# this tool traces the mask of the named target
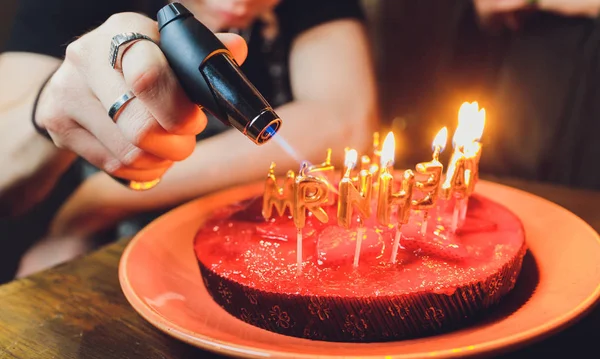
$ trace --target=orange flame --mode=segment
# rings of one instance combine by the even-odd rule
[[[386,137],[382,146],[381,155],[380,160],[381,158],[381,167],[387,167],[394,163],[395,145],[395,138],[393,132],[389,132]]]
[[[432,147],[434,150],[437,146],[438,147],[440,148],[439,152],[443,152],[446,146],[447,142],[448,135],[448,131],[446,127],[443,127],[437,134],[434,139],[432,143]]]
[[[471,103],[465,102],[460,107],[458,115],[458,125],[453,137],[453,142],[454,146],[463,146],[473,142],[479,141],[482,136],[485,125],[485,121],[486,113],[485,109],[479,109],[479,104],[476,102]]]
[[[346,168],[350,169],[354,168],[357,162],[358,158],[358,154],[356,150],[354,149],[350,149],[346,152],[345,157],[345,166]]]

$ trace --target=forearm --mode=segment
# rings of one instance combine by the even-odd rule
[[[99,225],[107,226],[135,213],[170,207],[208,193],[265,177],[271,160],[276,162],[278,171],[284,172],[290,169],[297,171],[304,160],[314,163],[324,162],[327,147],[332,149],[334,163],[340,164],[347,146],[362,152],[370,148],[372,136],[377,121],[375,83],[364,28],[355,21],[339,21],[320,26],[305,32],[294,42],[290,61],[292,90],[296,100],[275,110],[284,122],[275,139],[261,146],[253,144],[237,131],[228,131],[198,143],[194,153],[185,160],[177,163],[167,172],[158,186],[149,191],[137,192],[126,189],[101,172],[87,180],[66,204],[57,217],[54,228],[57,233],[74,228],[78,218],[94,218],[94,211],[102,211],[103,225],[94,221],[90,233],[99,230]],[[286,143],[282,148],[278,139]]]
[[[373,108],[365,106],[361,109],[307,101],[294,101],[276,110],[283,120],[283,125],[277,136],[280,140],[274,139],[261,146],[257,146],[246,139],[236,131],[228,131],[198,143],[195,151],[189,158],[176,164],[167,172],[159,185],[150,191],[138,192],[129,190],[102,173],[95,175],[94,186],[99,194],[99,200],[104,206],[125,208],[118,215],[172,206],[211,192],[262,178],[266,175],[271,161],[276,161],[279,172],[284,172],[290,169],[297,171],[301,161],[306,160],[315,163],[324,162],[327,148],[333,148],[333,162],[340,162],[347,146],[362,150],[370,146]],[[289,153],[285,147],[292,149],[294,153]],[[287,146],[280,146],[283,141]]]
[[[121,220],[137,213],[171,207],[209,193],[247,182],[259,180],[265,177],[271,161],[276,161],[280,173],[290,169],[297,171],[302,160],[319,163],[324,161],[327,148],[332,148],[334,161],[339,164],[343,157],[345,146],[363,150],[370,148],[373,114],[374,109],[371,102],[358,102],[356,107],[328,105],[323,103],[296,101],[275,110],[283,119],[283,125],[279,134],[295,152],[293,156],[286,151],[274,140],[262,146],[255,145],[235,131],[228,131],[199,143],[193,155],[181,162],[177,163],[168,171],[160,184],[151,190],[143,192],[132,191],[122,186],[103,173],[99,173],[88,179],[59,212],[50,232],[55,235],[87,235],[109,227]]]
[[[58,65],[59,61],[45,56],[29,54],[2,54],[0,58],[0,133],[0,168],[0,204],[0,216],[17,215],[24,212],[43,199],[75,158],[71,153],[59,150],[49,141],[36,132],[30,120],[33,103],[39,88],[44,80]],[[30,68],[35,68],[32,73]]]

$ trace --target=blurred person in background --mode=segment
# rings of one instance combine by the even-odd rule
[[[405,70],[399,71],[390,66],[392,75],[389,87],[381,91],[381,95],[399,99],[392,110],[384,111],[384,117],[397,119],[397,132],[404,134],[405,161],[409,165],[421,160],[429,149],[431,139],[441,126],[455,126],[459,105],[465,101],[477,101],[486,109],[487,119],[482,139],[485,151],[481,161],[482,175],[510,177],[582,188],[600,189],[600,167],[595,165],[600,154],[600,141],[595,139],[600,130],[600,67],[600,0],[476,0],[460,1],[451,6],[446,1],[424,0],[417,3],[406,0],[400,10],[420,12],[416,14],[407,13],[400,19],[410,25],[398,24],[400,31],[410,29],[417,35],[405,36],[404,45],[398,52],[388,49],[394,59],[404,54],[411,63],[404,62]],[[384,43],[393,43],[395,36],[391,33]],[[386,95],[400,86],[399,94]],[[449,156],[451,151],[446,150],[442,157]]]
[[[492,43],[496,45],[498,70],[494,82],[488,88],[490,94],[488,110],[493,118],[486,123],[484,138],[486,155],[482,159],[482,171],[490,173],[583,188],[600,189],[600,168],[597,164],[600,153],[600,142],[597,138],[600,131],[600,0],[474,0],[474,8],[479,26],[487,32],[489,42],[483,41],[477,51],[486,52],[485,47]]]
[[[340,161],[345,145],[368,150],[377,118],[375,81],[365,29],[363,12],[358,1],[313,0],[187,0],[182,2],[229,47],[244,72],[273,106],[284,122],[279,133],[298,154],[287,153],[273,141],[259,147],[204,113],[187,99],[156,44],[143,40],[132,43],[122,57],[122,74],[110,67],[108,59],[110,41],[116,34],[135,31],[159,42],[159,35],[154,16],[166,1],[111,0],[90,2],[78,0],[21,0],[9,42],[0,57],[0,193],[4,231],[21,243],[0,242],[0,282],[12,278],[21,253],[28,250],[20,265],[19,275],[26,275],[93,249],[92,237],[108,230],[107,239],[134,233],[158,214],[174,206],[207,193],[263,178],[271,161],[277,161],[279,171],[298,168],[298,159],[322,163],[328,146],[334,149],[334,161]],[[163,177],[159,186],[145,192],[131,191],[110,178],[107,173],[126,179],[145,181]],[[137,96],[127,104],[113,123],[106,110],[128,89]],[[30,248],[31,241],[42,237],[42,241]],[[129,228],[114,234],[116,226],[122,229]]]

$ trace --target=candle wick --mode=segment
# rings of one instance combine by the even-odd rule
[[[393,162],[392,160],[388,160],[384,162],[382,160],[381,165],[382,169],[385,168],[389,168],[393,166]]]
[[[348,178],[350,177],[352,168],[350,167],[349,166],[346,170],[344,177]]]
[[[433,160],[435,161],[439,161],[439,156],[441,152],[441,146],[435,146],[433,154]]]

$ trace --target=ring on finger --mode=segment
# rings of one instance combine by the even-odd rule
[[[111,67],[116,70],[121,71],[122,69],[122,59],[125,52],[128,48],[136,42],[142,40],[154,41],[149,37],[140,33],[130,32],[115,35],[111,41],[109,60]],[[135,191],[141,191],[148,190],[156,186],[161,180],[160,178],[150,181],[142,181],[144,182],[123,179],[111,176],[120,183]],[[116,100],[109,109],[108,114],[113,121],[116,121],[118,115],[123,107],[136,96],[132,91],[128,91]]]
[[[156,186],[160,182],[160,178],[150,181],[142,181],[144,182],[123,179],[111,176],[115,180],[133,190],[138,191],[142,191],[150,189]],[[117,99],[109,109],[108,114],[111,119],[116,122],[118,115],[123,107],[131,100],[136,97],[132,91],[128,91]]]
[[[122,108],[130,101],[136,97],[130,89],[129,91],[119,97],[111,106],[108,111],[108,116],[114,121],[116,121],[119,113],[120,113]]]
[[[109,61],[112,68],[121,71],[122,69],[122,59],[125,52],[128,48],[136,42],[142,40],[146,40],[150,41],[154,43],[153,39],[146,35],[134,32],[124,32],[126,33],[121,33],[114,36],[111,41],[109,56]]]

